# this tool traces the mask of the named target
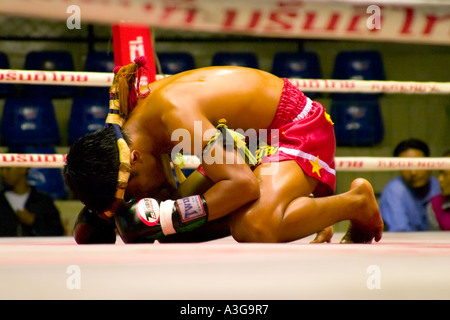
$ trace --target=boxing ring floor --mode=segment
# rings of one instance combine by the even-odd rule
[[[343,234],[335,233],[331,244],[308,244],[312,237],[285,244],[241,244],[234,241],[231,237],[204,243],[190,244],[145,244],[125,245],[120,240],[114,245],[76,245],[72,237],[44,238],[0,238],[0,299],[39,300],[117,299],[184,300],[274,300],[333,299],[450,299],[450,232],[422,232],[418,233],[384,233],[381,242],[368,245],[352,244],[342,245],[338,243]]]

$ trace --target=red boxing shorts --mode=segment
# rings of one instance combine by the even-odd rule
[[[261,159],[261,163],[278,162],[290,160],[295,160],[305,173],[310,176],[319,181],[319,183],[313,194],[317,196],[327,196],[335,193],[336,184],[335,167],[334,158],[336,146],[333,124],[330,116],[326,113],[325,109],[320,103],[313,101],[307,97],[287,79],[284,79],[284,85],[278,108],[275,116],[267,131],[269,136],[268,143],[276,152]]]
[[[287,79],[283,79],[284,84],[279,104],[274,118],[271,124],[266,130],[267,134],[265,138],[259,137],[262,141],[266,141],[265,146],[259,146],[256,154],[257,162],[251,169],[255,169],[260,164],[293,160],[298,164],[307,175],[320,181],[313,193],[316,196],[327,196],[335,193],[336,183],[334,158],[336,146],[333,124],[330,117],[320,103],[313,101],[307,97]],[[197,170],[207,177],[201,164]]]

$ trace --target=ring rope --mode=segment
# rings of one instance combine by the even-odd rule
[[[410,170],[450,170],[450,157],[424,157],[418,158],[396,157],[335,157],[336,171],[351,171],[355,172],[368,171],[387,171]],[[0,153],[0,167],[20,167],[61,168],[65,165],[66,154],[29,154],[7,153]],[[185,169],[196,169],[200,163],[200,159],[194,156],[184,156]]]
[[[428,82],[394,81],[362,80],[312,79],[307,79],[291,78],[289,79],[296,87],[305,92],[312,92],[321,91],[321,92],[372,93],[430,94],[450,94],[450,82]],[[57,71],[24,70],[8,69],[0,69],[0,83],[21,84],[54,85],[83,86],[109,87],[114,77],[114,73],[91,72]],[[159,79],[169,76],[160,74],[155,78]]]

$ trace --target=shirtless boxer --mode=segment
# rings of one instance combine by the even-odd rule
[[[190,147],[187,153],[201,155],[203,174],[212,185],[193,201],[198,208],[194,216],[203,223],[227,218],[232,236],[240,242],[284,242],[296,240],[326,230],[336,222],[350,220],[351,224],[342,242],[370,243],[381,239],[383,224],[370,182],[363,179],[355,179],[346,193],[334,195],[335,187],[334,155],[335,143],[332,121],[321,104],[312,101],[286,80],[260,70],[238,67],[208,67],[185,72],[156,81],[149,85],[150,94],[144,98],[138,99],[136,107],[128,114],[121,130],[129,147],[131,171],[125,193],[125,199],[137,199],[149,196],[163,201],[170,193],[170,187],[164,174],[160,156],[171,152],[182,143]],[[67,183],[74,193],[88,208],[104,217],[101,212],[107,211],[118,222],[119,211],[113,204],[119,164],[117,145],[111,129],[104,129],[81,139],[70,148],[64,171]],[[262,159],[257,166],[248,166],[235,148],[228,148],[226,144],[211,143],[220,119],[225,119],[227,128],[269,133],[267,141],[277,152]],[[189,223],[179,201],[166,200],[157,208],[157,227],[162,236],[192,229],[184,227]],[[190,141],[177,140],[171,135],[182,129],[190,135]],[[153,202],[150,206],[159,206]]]

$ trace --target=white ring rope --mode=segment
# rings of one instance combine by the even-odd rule
[[[336,171],[352,171],[356,172],[367,171],[387,171],[410,170],[450,170],[450,157],[426,157],[418,158],[396,157],[335,157]],[[53,168],[61,168],[65,165],[66,154],[28,154],[6,153],[0,153],[0,167],[30,167]],[[185,156],[185,169],[196,169],[201,162],[197,157],[191,156]]]
[[[290,81],[301,90],[305,92],[314,92],[319,91],[323,92],[370,93],[390,93],[413,94],[450,94],[450,82],[427,82],[393,81],[357,80],[350,79],[348,80],[323,79],[303,79],[291,78]],[[110,87],[113,79],[113,73],[88,72],[62,71],[17,70],[13,69],[0,69],[0,83],[23,84],[52,85],[85,86]],[[168,75],[157,75],[158,80]]]

